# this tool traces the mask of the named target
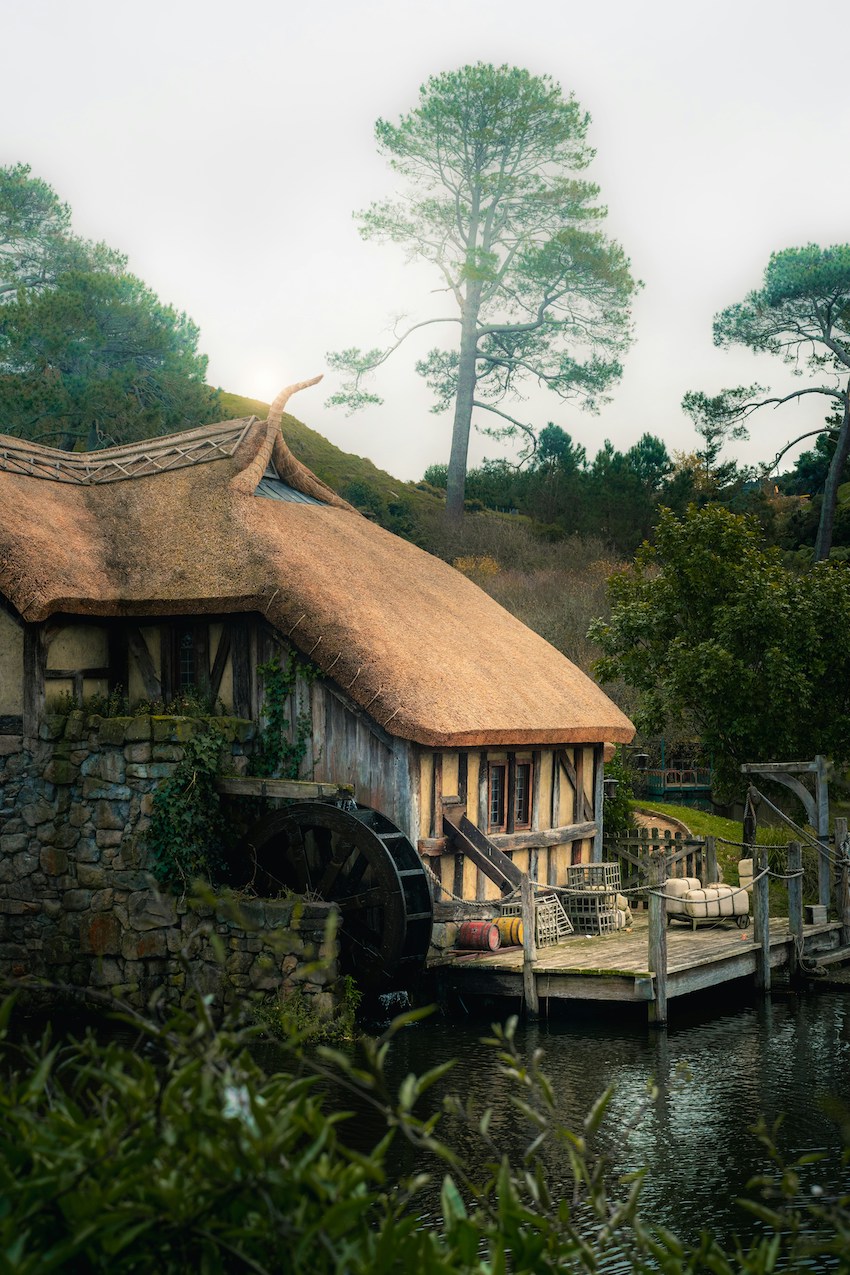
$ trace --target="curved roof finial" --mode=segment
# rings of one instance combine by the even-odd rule
[[[282,390],[276,397],[270,407],[267,419],[269,423],[273,423],[280,429],[284,408],[290,397],[301,390],[316,384],[322,379],[322,374],[307,380],[292,384]]]

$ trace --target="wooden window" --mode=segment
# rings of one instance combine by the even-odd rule
[[[506,787],[507,769],[505,763],[489,763],[488,768],[488,831],[500,832],[506,829]]]
[[[532,764],[528,762],[518,762],[515,769],[514,786],[514,827],[518,829],[530,828],[531,824],[532,786]]]
[[[209,694],[210,687],[209,650],[209,627],[207,622],[191,621],[164,624],[161,631],[161,677],[163,698],[167,702],[190,690],[203,695]]]

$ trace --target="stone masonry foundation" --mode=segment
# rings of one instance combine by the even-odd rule
[[[53,983],[106,991],[140,1008],[161,987],[167,1003],[187,1004],[199,989],[219,1012],[228,1002],[279,995],[284,1000],[296,987],[313,997],[318,1017],[332,1015],[336,950],[324,944],[329,906],[286,899],[209,900],[199,905],[163,892],[146,868],[145,831],[149,823],[155,790],[183,757],[183,744],[211,721],[221,731],[231,754],[228,769],[237,774],[246,770],[255,728],[250,722],[229,718],[202,719],[147,716],[104,718],[78,712],[45,718],[37,742],[0,735],[0,978],[48,980]]]

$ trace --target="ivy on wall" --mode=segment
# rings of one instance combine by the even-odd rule
[[[216,779],[225,741],[221,732],[212,724],[185,742],[183,759],[178,762],[172,775],[155,791],[150,824],[145,839],[149,854],[149,870],[162,885],[184,894],[194,880],[201,878],[212,883],[220,879],[224,866],[225,824]]]
[[[283,664],[279,652],[269,661],[258,666],[258,673],[263,677],[264,691],[263,717],[266,723],[259,735],[248,773],[256,776],[297,779],[306,751],[312,728],[310,712],[296,713],[295,692],[298,673],[302,673],[310,685],[319,671],[314,666],[299,659],[295,651],[289,651]]]

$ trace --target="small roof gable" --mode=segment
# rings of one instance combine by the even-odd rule
[[[251,417],[95,453],[70,454],[0,436],[0,590],[26,621],[40,621],[57,612],[109,616],[259,612],[390,733],[431,746],[624,742],[634,735],[631,723],[590,678],[455,569],[363,518],[292,455],[280,434],[280,409],[264,421]]]

